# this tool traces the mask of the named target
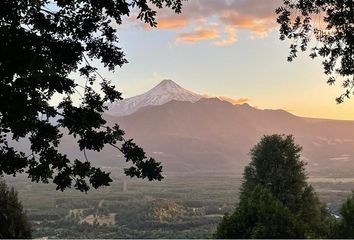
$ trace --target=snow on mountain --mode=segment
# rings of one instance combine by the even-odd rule
[[[138,110],[143,107],[150,106],[162,105],[173,100],[180,101],[195,102],[204,97],[199,94],[194,93],[188,90],[183,88],[173,81],[171,80],[164,80],[156,86],[147,92],[143,94],[128,98],[109,105],[109,109],[108,114],[115,116],[124,116],[132,114]]]

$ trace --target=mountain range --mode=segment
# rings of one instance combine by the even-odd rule
[[[132,138],[150,155],[163,163],[165,174],[215,173],[242,173],[244,167],[250,160],[249,151],[260,139],[264,134],[293,134],[296,142],[304,147],[302,157],[308,164],[307,169],[309,174],[319,176],[349,176],[354,170],[354,121],[345,121],[307,118],[296,116],[283,110],[261,110],[246,104],[239,105],[233,104],[225,98],[210,98],[192,92],[181,87],[171,80],[165,80],[149,91],[136,97],[129,98],[109,106],[109,110],[104,115],[109,124],[117,123],[125,130],[127,137]],[[91,157],[98,165],[113,166],[120,166],[119,153],[114,149],[106,148],[103,153],[91,153]],[[70,151],[73,145],[69,141],[65,141],[64,149]]]

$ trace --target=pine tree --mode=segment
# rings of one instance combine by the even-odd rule
[[[351,197],[346,200],[341,207],[340,211],[341,217],[341,218],[337,224],[336,227],[335,231],[333,235],[334,238],[354,238],[354,192]]]
[[[313,189],[306,181],[307,177],[305,173],[305,163],[300,159],[301,147],[294,143],[293,136],[275,135],[264,136],[261,140],[251,151],[252,158],[250,164],[245,168],[244,175],[244,181],[241,188],[240,195],[240,200],[235,211],[232,215],[224,217],[215,234],[216,238],[303,238],[314,237],[318,238],[328,236],[328,232],[326,227],[330,219],[325,209],[320,203],[316,194]]]
[[[18,195],[14,188],[10,188],[6,185],[5,181],[1,180],[0,183],[0,238],[31,238],[31,227],[28,221],[26,214],[23,209],[22,204],[18,199]]]
[[[259,239],[266,238],[305,238],[304,232],[304,226],[298,222],[290,210],[276,198],[272,195],[268,189],[258,184],[249,194],[247,200],[242,200],[235,211],[232,215],[226,215],[223,219],[222,223],[218,226],[217,232],[215,234],[215,238],[242,238],[240,239],[253,238]]]

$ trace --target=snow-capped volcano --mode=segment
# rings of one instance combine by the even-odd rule
[[[173,81],[171,80],[163,80],[156,86],[147,92],[143,94],[128,98],[109,105],[109,109],[108,114],[116,116],[125,116],[133,113],[143,107],[150,106],[162,105],[172,100],[181,101],[195,102],[204,97],[199,94],[194,93],[188,90],[183,88]]]

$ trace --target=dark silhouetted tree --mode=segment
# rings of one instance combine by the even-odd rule
[[[253,238],[257,239],[268,238],[305,238],[303,226],[297,222],[295,217],[288,208],[283,205],[280,201],[273,196],[267,188],[257,185],[248,195],[247,199],[242,200],[233,214],[224,216],[223,220],[218,227],[214,236],[217,238],[239,238],[244,239]]]
[[[336,227],[336,230],[333,237],[336,238],[348,238],[353,239],[354,237],[354,192],[351,197],[346,200],[343,204],[340,210],[341,218],[340,218]]]
[[[341,103],[345,98],[349,98],[353,94],[354,86],[354,0],[283,0],[283,5],[277,9],[278,18],[277,20],[280,25],[280,37],[282,40],[289,39],[294,40],[290,47],[290,55],[288,59],[290,61],[296,58],[299,50],[306,51],[311,43],[311,37],[316,40],[310,51],[311,58],[322,57],[323,61],[324,72],[329,76],[328,83],[332,85],[339,80],[343,80],[342,84],[345,90],[337,99],[337,103]]]
[[[24,211],[21,203],[18,199],[17,192],[13,188],[9,189],[5,182],[2,180],[0,180],[0,238],[5,239],[13,238],[20,239],[27,238],[31,238],[31,226],[27,219],[27,217]]]
[[[325,209],[320,203],[313,189],[306,181],[305,164],[300,158],[301,147],[295,144],[292,136],[274,135],[263,137],[259,143],[251,150],[251,163],[245,168],[244,175],[244,181],[241,188],[240,195],[240,199],[235,211],[232,215],[224,217],[216,232],[215,236],[219,238],[303,238],[314,237],[318,238],[328,236],[328,224],[331,220]]]
[[[100,151],[108,144],[122,152],[128,162],[133,165],[124,171],[128,176],[161,180],[162,165],[151,158],[147,158],[144,151],[131,140],[124,140],[124,133],[117,125],[108,127],[101,115],[106,108],[104,103],[120,100],[121,95],[110,82],[101,76],[95,67],[90,64],[92,60],[97,59],[110,71],[127,63],[122,49],[118,47],[117,28],[113,26],[122,24],[124,18],[133,13],[139,19],[152,26],[156,26],[156,11],[152,9],[166,7],[173,9],[176,13],[180,12],[183,0],[60,0],[17,0],[2,0],[0,4],[0,169],[0,175],[7,174],[14,175],[25,171],[33,181],[48,182],[51,178],[60,190],[73,186],[82,191],[86,191],[92,186],[96,188],[107,185],[111,182],[110,175],[99,168],[92,167],[89,161],[71,160],[57,150],[64,130],[76,139],[80,150]],[[17,150],[11,143],[28,137],[30,144],[29,152],[25,153]],[[80,73],[86,80],[86,84],[81,85],[71,77],[73,72]],[[61,96],[61,102],[56,105],[51,104],[54,96]],[[82,93],[79,103],[72,100],[77,91]],[[95,91],[93,86],[100,86],[101,92]]]

